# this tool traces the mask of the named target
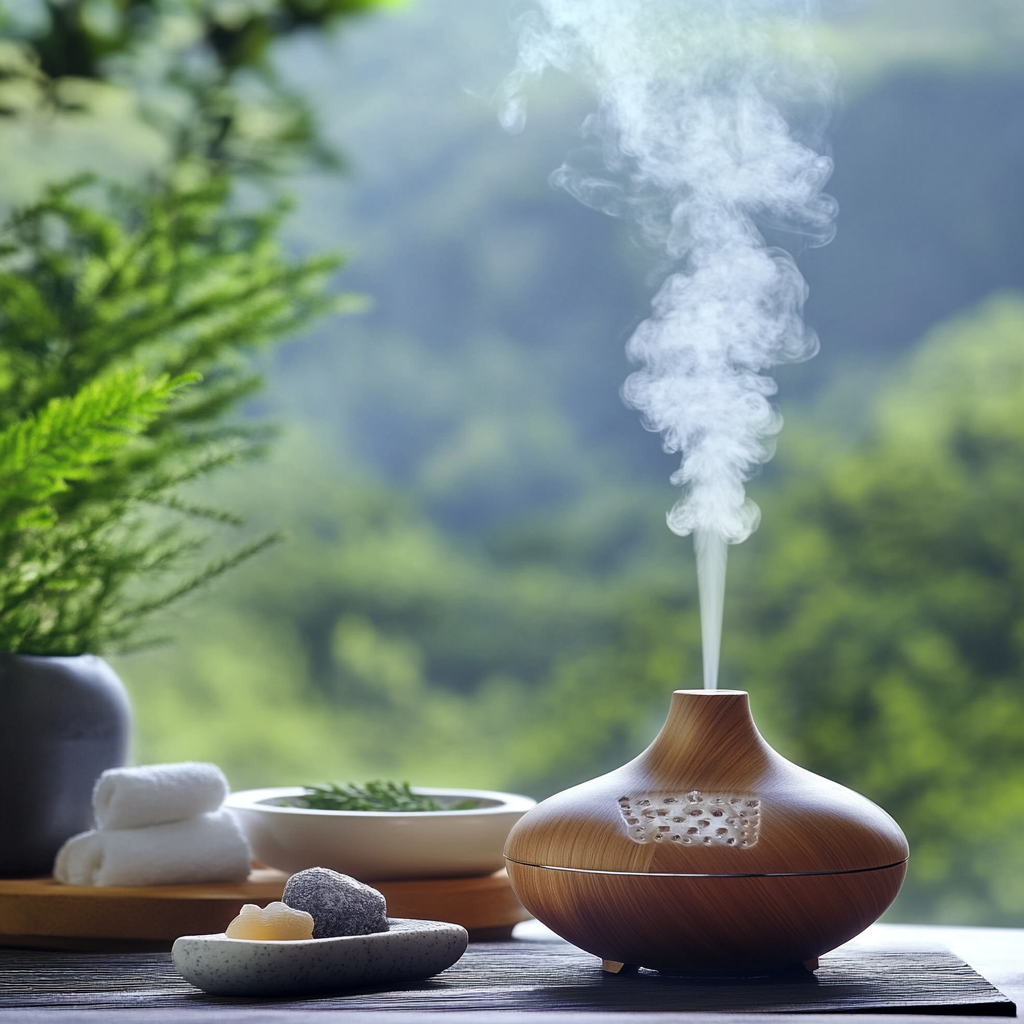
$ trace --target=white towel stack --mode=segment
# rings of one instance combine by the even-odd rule
[[[128,886],[240,881],[248,877],[251,851],[232,814],[221,807],[229,791],[226,779],[214,764],[189,762],[107,770],[95,786],[92,799],[98,828],[70,838],[57,853],[53,877],[67,885]]]

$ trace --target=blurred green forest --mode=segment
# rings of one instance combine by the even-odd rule
[[[657,732],[673,688],[700,685],[699,621],[692,550],[664,527],[674,463],[619,400],[626,338],[645,314],[660,272],[623,223],[582,208],[546,181],[579,139],[591,99],[579,85],[552,77],[535,86],[525,133],[510,138],[497,125],[495,95],[515,50],[506,0],[412,0],[329,31],[293,32],[272,47],[273,74],[312,104],[326,140],[344,154],[343,174],[308,164],[280,179],[298,202],[286,236],[295,253],[342,249],[349,259],[338,286],[365,294],[369,306],[253,358],[269,383],[244,414],[282,430],[267,460],[238,468],[196,496],[244,512],[254,532],[285,527],[291,538],[162,621],[177,643],[114,662],[134,695],[137,761],[201,758],[221,763],[235,788],[386,776],[422,784],[506,788],[543,796],[632,758]],[[760,729],[786,757],[868,794],[900,820],[912,844],[911,873],[889,919],[1024,926],[1024,365],[1024,13],[1012,0],[832,0],[819,35],[844,84],[832,136],[840,231],[831,246],[795,253],[812,289],[806,315],[823,340],[816,360],[778,372],[785,418],[778,457],[748,489],[763,508],[762,529],[730,555],[721,685],[748,689]],[[46,181],[86,167],[120,181],[138,180],[167,157],[165,139],[140,117],[125,87],[92,85],[91,112],[0,119],[1,201],[24,201]]]

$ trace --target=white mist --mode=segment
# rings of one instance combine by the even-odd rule
[[[782,419],[770,400],[777,387],[766,371],[778,363],[809,358],[817,351],[817,339],[801,320],[807,288],[790,254],[767,244],[761,230],[768,229],[820,245],[832,238],[835,202],[821,192],[833,165],[819,150],[832,82],[831,70],[815,54],[805,25],[813,6],[810,0],[541,0],[521,21],[519,62],[507,85],[506,127],[515,130],[523,124],[522,84],[550,67],[579,74],[596,88],[600,106],[584,122],[584,132],[600,146],[607,172],[598,175],[570,163],[557,170],[552,180],[591,207],[633,219],[669,274],[652,302],[652,314],[631,337],[626,352],[637,367],[623,386],[623,399],[641,413],[645,428],[661,434],[664,450],[681,456],[672,480],[683,492],[668,516],[668,526],[679,535],[694,534],[701,608],[705,687],[717,687],[727,547],[746,539],[759,523],[759,509],[745,494],[745,483],[772,454]]]
[[[704,689],[717,689],[722,633],[728,545],[726,539],[715,531],[697,528],[694,532],[694,545],[696,554],[701,621]]]

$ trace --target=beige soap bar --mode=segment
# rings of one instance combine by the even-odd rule
[[[272,902],[265,909],[253,904],[244,904],[239,914],[227,927],[225,933],[228,938],[268,941],[279,940],[307,940],[312,938],[314,923],[312,916],[307,912],[293,909],[282,902]]]

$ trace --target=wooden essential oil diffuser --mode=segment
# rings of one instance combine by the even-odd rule
[[[745,691],[682,690],[674,692],[668,718],[654,742],[637,758],[613,772],[549,798],[530,811],[512,828],[504,851],[515,895],[531,913],[565,939],[603,959],[609,971],[629,964],[664,971],[741,971],[781,969],[802,964],[814,969],[817,957],[858,934],[882,914],[898,893],[906,871],[909,846],[897,822],[867,798],[790,763],[764,742],[751,717]]]

